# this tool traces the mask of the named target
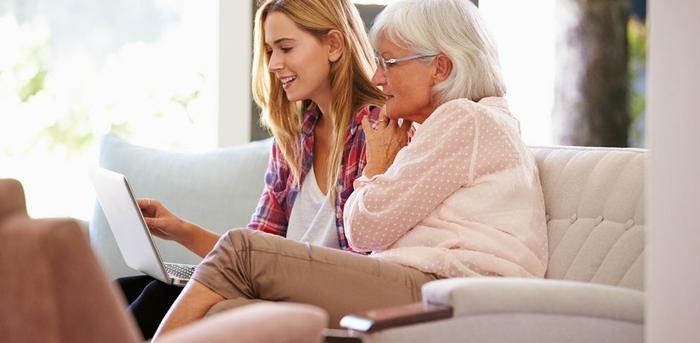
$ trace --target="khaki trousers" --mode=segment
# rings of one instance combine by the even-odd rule
[[[214,249],[198,267],[192,278],[226,299],[223,303],[226,309],[245,305],[255,301],[285,301],[316,305],[326,310],[330,317],[329,327],[338,327],[339,321],[346,314],[420,301],[422,284],[437,279],[434,274],[424,273],[415,269],[357,254],[293,241],[277,236],[247,229],[229,231],[221,237]]]

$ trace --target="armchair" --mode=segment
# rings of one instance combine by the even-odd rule
[[[0,342],[137,342],[142,340],[134,323],[128,314],[123,300],[109,281],[91,250],[87,236],[73,219],[32,219],[27,216],[21,184],[15,180],[0,179],[0,272],[5,277],[0,287]],[[322,329],[326,326],[327,316],[323,310],[309,305],[272,303],[257,304],[211,316],[200,322],[180,329],[163,337],[161,342],[320,342]]]

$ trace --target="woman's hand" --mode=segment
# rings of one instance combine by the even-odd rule
[[[152,234],[163,239],[172,240],[179,242],[188,235],[188,226],[186,222],[175,215],[166,208],[156,199],[139,199],[137,202],[147,225]]]
[[[214,246],[219,236],[200,227],[192,223],[186,221],[176,216],[166,208],[156,199],[138,199],[137,202],[142,213],[147,226],[152,234],[163,239],[176,241],[195,253],[200,256],[204,257]]]
[[[363,128],[366,139],[366,153],[367,163],[363,172],[366,177],[371,177],[385,172],[393,162],[400,149],[408,144],[408,133],[412,125],[412,121],[403,120],[402,125],[399,126],[397,120],[391,119],[386,116],[386,107],[384,106],[381,110],[378,121],[374,127],[370,123],[368,117],[363,118],[362,123]]]

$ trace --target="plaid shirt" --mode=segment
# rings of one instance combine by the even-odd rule
[[[256,210],[251,219],[248,228],[282,236],[286,236],[288,223],[294,203],[306,176],[313,165],[314,128],[321,114],[316,105],[305,112],[300,138],[303,149],[303,157],[301,174],[299,183],[295,183],[290,169],[277,143],[274,140],[267,170],[265,174],[265,186]],[[343,216],[343,209],[346,201],[354,189],[352,184],[356,178],[360,177],[366,164],[365,137],[361,124],[362,117],[369,115],[373,119],[377,118],[380,108],[373,106],[367,106],[358,111],[352,123],[346,136],[340,170],[336,186],[335,210],[337,231],[340,249],[352,251],[348,244],[344,231]]]

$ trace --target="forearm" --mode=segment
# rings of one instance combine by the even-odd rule
[[[201,257],[205,257],[214,247],[220,236],[195,224],[184,221],[183,225],[185,225],[187,234],[183,236],[179,243],[186,247],[189,250]]]

